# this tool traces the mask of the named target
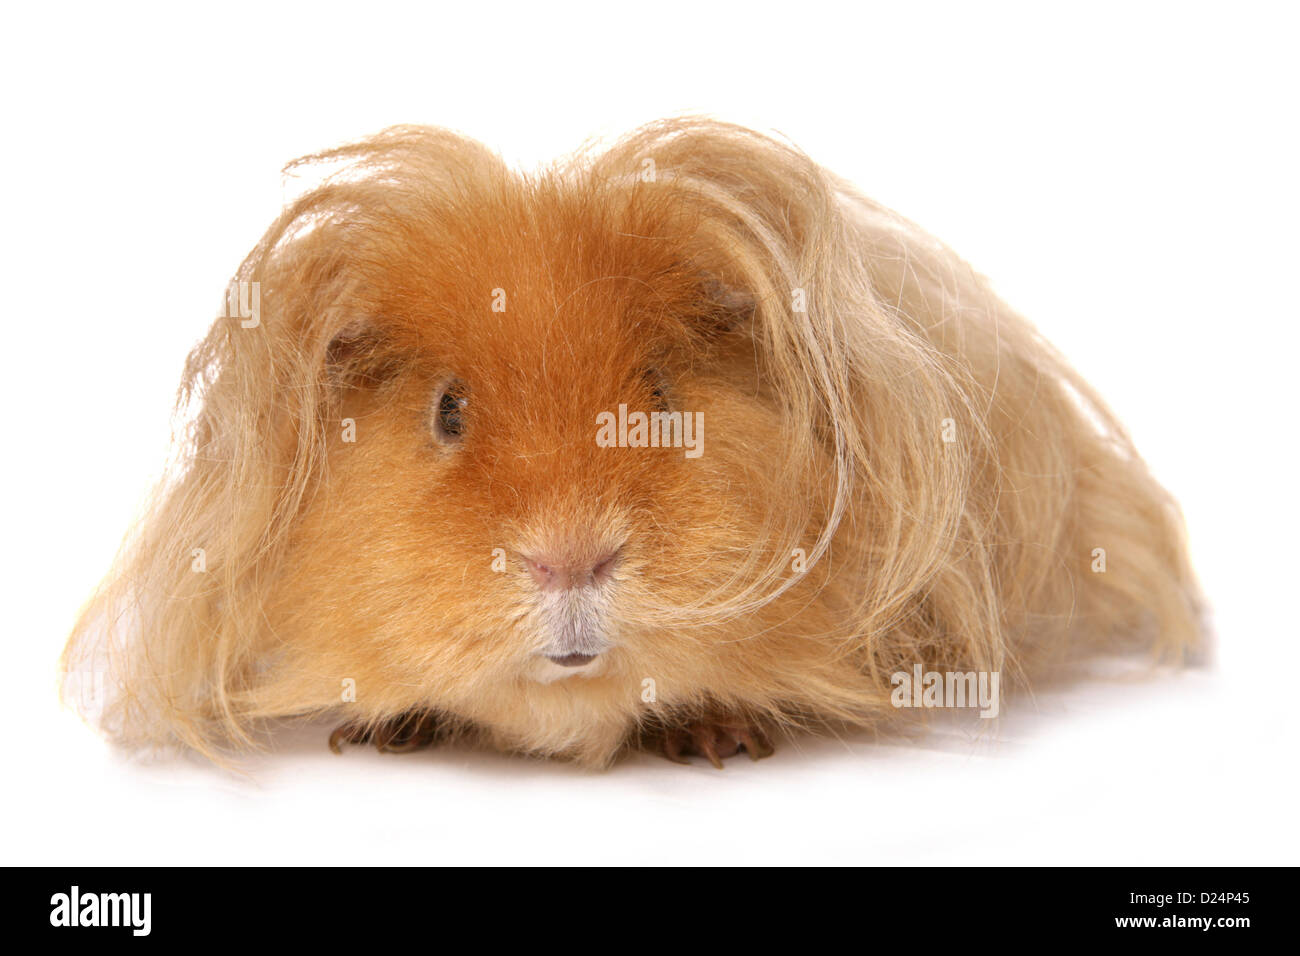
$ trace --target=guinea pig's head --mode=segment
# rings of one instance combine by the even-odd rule
[[[337,325],[320,335],[293,333],[300,343],[314,340],[323,370],[319,464],[266,593],[267,634],[282,642],[275,674],[288,684],[276,700],[323,705],[337,699],[342,679],[355,679],[360,712],[370,695],[378,714],[426,705],[496,728],[535,722],[551,701],[562,703],[559,725],[578,699],[587,708],[641,706],[646,678],[669,694],[696,694],[713,679],[742,635],[717,612],[777,567],[787,575],[797,540],[767,540],[818,493],[804,486],[801,506],[770,494],[789,452],[788,407],[767,387],[756,345],[753,292],[734,285],[726,262],[699,247],[700,215],[639,179],[598,185],[587,179],[518,180],[488,165],[451,200],[434,189],[358,228],[357,219],[319,224],[307,243],[329,257],[338,291],[325,308]],[[264,313],[283,295],[272,280],[260,286]]]
[[[796,698],[834,642],[770,642],[793,631],[832,635],[847,604],[826,554],[861,460],[861,354],[826,301],[835,229],[833,190],[816,168],[782,145],[722,127],[680,125],[648,130],[593,160],[583,157],[535,176],[516,175],[482,147],[438,130],[402,129],[312,159],[344,166],[288,208],[241,267],[225,314],[190,359],[181,406],[195,409],[182,469],[140,537],[129,575],[143,645],[129,698],[139,710],[165,710],[173,734],[205,748],[213,725],[234,736],[256,718],[348,709],[357,721],[377,721],[413,710],[436,710],[485,728],[516,746],[603,760],[647,708],[734,698],[741,705]]]

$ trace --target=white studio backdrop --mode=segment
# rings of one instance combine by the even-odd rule
[[[3,258],[8,305],[5,374],[4,725],[8,731],[0,851],[6,864],[460,862],[1295,863],[1296,495],[1297,185],[1295,14],[1288,4],[1009,4],[460,5],[374,4],[29,7],[6,14]],[[55,700],[55,663],[64,638],[164,461],[170,406],[185,355],[218,311],[229,275],[279,209],[286,160],[399,122],[450,126],[478,138],[525,169],[653,118],[696,111],[785,134],[817,160],[948,242],[1054,342],[1109,400],[1187,514],[1194,560],[1216,612],[1220,648],[1214,668],[1144,683],[1081,686],[1018,705],[994,733],[975,739],[945,733],[911,747],[862,739],[805,741],[760,764],[732,761],[724,772],[638,758],[603,775],[503,756],[437,751],[400,759],[357,748],[334,758],[319,733],[298,733],[241,779],[192,761],[142,765],[115,756]]]

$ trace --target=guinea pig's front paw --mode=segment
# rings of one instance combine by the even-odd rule
[[[375,725],[358,723],[344,724],[335,729],[329,737],[329,747],[336,754],[342,754],[341,743],[358,744],[373,743],[380,752],[393,753],[405,753],[433,745],[444,729],[436,714],[425,712],[412,712]]]
[[[761,728],[746,721],[726,718],[707,718],[664,730],[659,741],[662,755],[672,762],[688,764],[687,755],[705,756],[717,769],[723,769],[723,760],[736,754],[742,749],[755,761],[771,755],[774,748]]]

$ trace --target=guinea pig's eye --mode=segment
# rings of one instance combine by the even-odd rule
[[[667,383],[663,375],[657,368],[645,368],[642,373],[642,379],[649,392],[655,410],[668,411],[670,406]]]
[[[462,436],[464,429],[463,413],[468,403],[468,393],[465,384],[458,379],[451,379],[439,388],[433,412],[433,426],[437,437],[446,442],[454,442]]]

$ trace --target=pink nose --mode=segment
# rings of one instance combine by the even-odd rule
[[[575,562],[559,555],[541,554],[533,556],[521,555],[532,577],[541,590],[558,590],[598,585],[608,580],[620,556],[620,551],[616,549],[603,553],[595,562],[587,561]]]

